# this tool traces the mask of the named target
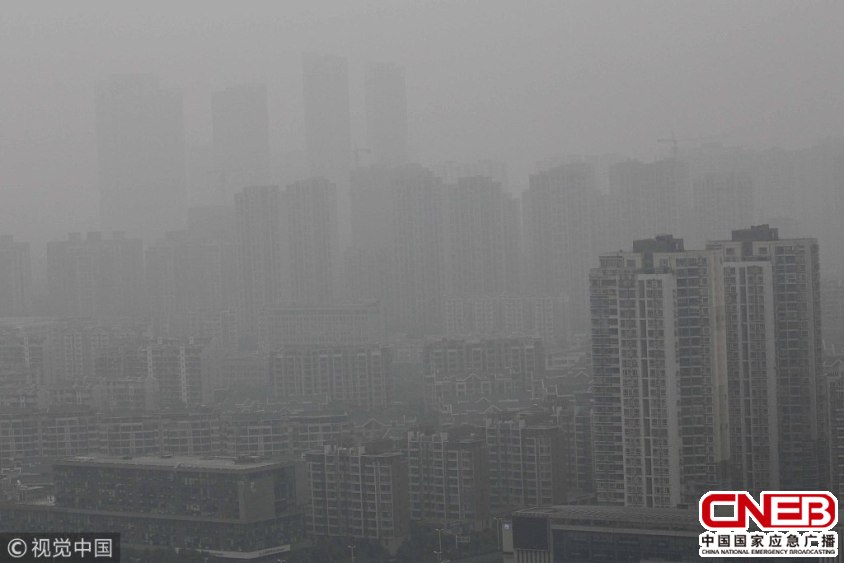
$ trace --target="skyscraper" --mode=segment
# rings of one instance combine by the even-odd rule
[[[666,235],[634,242],[633,251],[603,255],[591,275],[593,388],[594,392],[593,437],[598,502],[642,506],[667,506],[695,502],[704,491],[718,488],[749,490],[817,488],[827,482],[828,453],[825,445],[827,417],[821,361],[818,245],[814,239],[779,239],[776,230],[765,225],[733,232],[732,240],[711,242],[705,250],[684,250],[682,240]]]
[[[261,84],[235,86],[214,93],[212,100],[213,169],[208,172],[212,175],[205,180],[217,189],[214,199],[222,203],[230,203],[232,196],[242,188],[252,185],[264,185],[269,181],[270,171],[267,87]]]
[[[282,303],[289,290],[287,263],[287,231],[282,214],[282,196],[278,186],[255,186],[245,188],[235,196],[238,279],[238,294],[237,305],[238,327],[241,338],[251,339],[257,343],[261,313],[265,307]]]
[[[336,297],[339,280],[339,239],[337,201],[337,190],[336,185],[324,178],[313,178],[288,185],[284,196],[283,210],[287,233],[290,278],[292,282],[291,291],[292,302],[297,305],[326,305]]]
[[[731,381],[730,396],[731,423],[742,424],[739,431],[747,446],[734,452],[751,458],[754,448],[765,443],[759,434],[776,422],[777,435],[763,438],[777,447],[776,456],[770,459],[771,472],[778,473],[779,487],[786,490],[816,488],[827,480],[826,467],[825,423],[827,408],[823,378],[820,300],[820,272],[818,242],[814,239],[779,239],[777,229],[763,225],[732,232],[732,240],[712,242],[709,247],[724,252],[726,283],[728,337],[732,333],[737,341],[730,340],[731,377],[740,377],[741,381]],[[756,456],[754,465],[742,468],[744,479],[755,478],[758,471],[764,471],[766,459]]]
[[[371,63],[366,67],[365,84],[365,93],[366,115],[368,147],[376,164],[397,165],[406,163],[408,157],[407,102],[404,68],[394,64],[384,63]]]
[[[523,270],[525,262],[522,257],[523,251],[523,228],[522,221],[521,200],[517,197],[505,194],[503,220],[502,224],[504,244],[505,280],[505,290],[508,295],[513,296],[520,295],[523,287]]]
[[[586,326],[588,314],[585,306],[588,295],[587,283],[593,247],[594,221],[597,195],[594,170],[586,163],[573,163],[531,175],[529,189],[523,194],[522,209],[524,220],[524,236],[527,253],[527,274],[532,295],[566,301],[570,304],[572,327]]]
[[[444,202],[444,186],[430,171],[419,166],[407,166],[402,169],[397,178],[392,192],[391,225],[391,242],[393,253],[394,272],[390,303],[391,330],[416,334],[439,334],[443,329],[443,300],[446,284],[443,208]]]
[[[599,503],[668,508],[684,502],[696,502],[702,493],[718,486],[721,468],[729,454],[726,399],[726,358],[719,324],[723,299],[721,261],[718,251],[685,251],[682,240],[666,235],[634,242],[633,251],[601,255],[599,267],[590,271],[594,405],[593,410],[593,453],[597,499]]]
[[[348,61],[343,57],[306,53],[303,57],[303,87],[306,142],[309,163],[312,175],[325,177],[335,182],[341,181],[346,182],[351,163],[352,153],[349,93]]]
[[[351,243],[344,253],[344,277],[345,297],[352,300],[365,299],[377,299],[386,301],[392,284],[392,264],[393,258],[391,242],[392,216],[394,199],[393,195],[400,168],[380,166],[369,166],[354,169],[351,175],[350,197]]]
[[[0,316],[22,316],[29,313],[31,304],[31,293],[32,279],[30,249],[28,243],[15,241],[12,235],[2,235],[0,239]]]
[[[455,186],[449,186],[446,190],[446,244],[448,281],[447,292],[453,297],[501,296],[506,290],[505,207],[506,203],[501,184],[488,177],[461,177]]]
[[[98,83],[96,94],[96,119],[101,228],[107,231],[125,231],[130,236],[151,239],[162,235],[166,232],[183,228],[185,223],[186,176],[182,98],[180,93],[161,89],[155,76],[147,75],[116,75]]]

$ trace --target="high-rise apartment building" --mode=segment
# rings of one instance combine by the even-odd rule
[[[158,339],[144,345],[139,351],[145,362],[147,387],[153,389],[154,397],[153,404],[154,408],[179,408],[202,405],[203,393],[203,367],[201,354],[204,346],[202,342]]]
[[[505,237],[507,233],[505,218],[505,207],[506,203],[501,184],[486,177],[460,177],[456,185],[447,187],[445,204],[447,291],[451,297],[465,297],[500,296],[507,291],[507,271]]]
[[[364,409],[386,408],[391,402],[393,390],[392,353],[390,348],[375,346],[339,346],[335,347],[291,346],[273,354],[270,360],[270,385],[276,399],[283,402],[302,402],[312,401],[321,404],[336,402]]]
[[[587,321],[588,277],[591,257],[594,249],[593,238],[596,227],[595,221],[598,197],[594,169],[585,163],[572,163],[531,175],[529,189],[522,195],[522,205],[525,247],[527,252],[526,274],[532,295],[560,300],[568,304],[572,328],[584,327]]]
[[[0,240],[0,316],[24,316],[30,312],[31,304],[32,278],[30,249],[28,243],[17,241],[10,235],[1,235]]]
[[[514,296],[521,295],[524,284],[524,268],[526,263],[523,257],[523,231],[521,202],[520,198],[505,194],[504,198],[502,227],[503,231],[504,247],[505,279],[504,285],[507,295]]]
[[[828,437],[828,447],[827,456],[824,462],[829,468],[830,480],[828,490],[840,498],[844,491],[844,360],[839,356],[831,361],[825,373],[826,381],[825,391],[829,407],[826,425]]]
[[[777,229],[762,225],[732,232],[732,240],[711,242],[708,246],[724,253],[727,302],[728,355],[731,361],[730,377],[741,377],[741,381],[731,381],[730,405],[732,432],[743,441],[744,447],[736,443],[734,455],[744,455],[751,463],[744,462],[740,478],[756,483],[758,472],[760,485],[777,484],[784,490],[814,488],[827,481],[826,440],[827,401],[823,380],[820,293],[820,266],[818,244],[815,239],[780,239]],[[770,459],[754,455],[753,448],[765,447],[772,452]],[[765,476],[766,465],[770,465],[771,475]],[[772,427],[778,431],[770,436]]]
[[[420,431],[408,432],[407,458],[408,462],[411,520],[439,524],[459,522],[479,527],[489,518],[489,489],[486,445],[482,436],[475,436],[461,429],[448,432],[425,433]]]
[[[392,195],[390,240],[392,249],[393,273],[391,297],[389,304],[391,331],[420,335],[441,333],[443,329],[443,305],[446,283],[445,241],[444,232],[444,188],[441,182],[428,170],[418,166],[407,166],[401,170],[393,186]]]
[[[503,414],[486,418],[484,429],[486,446],[488,452],[490,503],[493,508],[505,508],[561,504],[565,504],[568,477],[565,471],[566,440],[561,428],[551,420],[516,414]]]
[[[216,188],[217,192],[212,199],[228,205],[235,193],[248,186],[264,185],[270,181],[269,130],[267,87],[262,84],[245,84],[227,88],[214,94],[212,98],[212,146],[213,164],[206,182]]]
[[[235,196],[236,242],[238,281],[237,313],[239,333],[242,338],[258,340],[261,313],[265,307],[283,303],[289,290],[289,278],[287,248],[287,229],[282,212],[282,196],[278,186],[252,186],[244,189]]]
[[[369,166],[355,169],[351,175],[350,200],[351,232],[351,243],[345,251],[344,260],[344,296],[349,300],[368,299],[378,299],[386,303],[393,284],[393,251],[391,242],[394,187],[401,168],[381,166]]]
[[[603,255],[591,275],[593,391],[593,451],[598,502],[642,506],[671,506],[695,502],[704,491],[719,487],[750,490],[815,488],[828,480],[825,439],[828,416],[822,381],[817,243],[812,239],[779,239],[777,231],[765,225],[733,232],[732,240],[711,242],[705,250],[684,250],[682,240],[666,235],[634,242],[633,251]]]
[[[335,184],[323,178],[313,178],[288,185],[283,197],[283,215],[287,230],[289,268],[291,283],[291,299],[293,304],[301,306],[326,305],[334,299],[338,292],[340,261],[337,190]]]
[[[422,360],[423,374],[448,376],[474,374],[502,374],[514,381],[518,390],[530,392],[544,376],[545,368],[544,342],[536,338],[520,338],[458,339],[445,339],[430,341],[424,347]]]
[[[121,232],[115,232],[112,237],[105,237],[100,233],[88,233],[84,240],[80,233],[71,233],[66,241],[49,242],[47,246],[47,281],[51,313],[63,316],[102,318],[139,315],[144,309],[144,263],[142,240],[128,238]]]
[[[508,184],[508,170],[506,162],[488,159],[485,159],[472,162],[450,161],[443,162],[433,166],[434,174],[446,184],[456,184],[460,178],[469,177],[486,177],[502,185],[506,191]]]
[[[593,458],[595,463],[597,500],[601,503],[656,507],[674,506],[694,500],[720,482],[722,467],[729,457],[726,396],[727,388],[726,358],[722,333],[723,279],[720,254],[715,251],[685,251],[682,240],[666,235],[635,242],[633,251],[602,255],[599,267],[591,271],[592,349],[594,404],[593,409]]]
[[[305,454],[310,486],[310,511],[306,532],[315,537],[336,537],[355,538],[378,541],[392,548],[397,547],[409,531],[410,515],[408,497],[408,484],[407,463],[402,453],[397,451],[369,452],[363,447],[350,448],[325,445],[323,449],[310,451]]]
[[[182,98],[180,93],[161,89],[157,77],[150,75],[116,75],[96,84],[96,121],[101,228],[107,231],[126,231],[129,236],[151,240],[161,236],[166,232],[184,228],[186,207],[186,176]]]
[[[406,87],[404,67],[388,63],[372,63],[367,66],[365,73],[365,99],[368,149],[372,155],[372,161],[377,164],[388,165],[402,165],[408,160],[408,135]]]
[[[824,348],[832,353],[840,353],[844,348],[844,279],[823,280],[821,288],[821,305]]]

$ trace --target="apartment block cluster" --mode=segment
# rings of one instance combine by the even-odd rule
[[[291,312],[295,324],[303,324],[322,334],[307,343],[285,344],[282,339],[267,350],[239,352],[222,344],[214,335],[172,338],[157,336],[144,321],[100,322],[90,319],[40,318],[2,318],[0,323],[0,405],[7,409],[45,409],[72,406],[89,406],[103,412],[120,410],[141,411],[193,408],[217,403],[235,388],[257,389],[262,395],[277,398],[277,402],[325,405],[338,404],[365,410],[383,408],[391,404],[393,395],[393,357],[391,348],[377,343],[377,331],[361,334],[357,320],[328,336],[318,328],[333,322],[336,317],[359,317],[362,310],[365,324],[380,317],[365,306],[326,316],[326,309],[319,308],[304,316],[298,309]],[[276,318],[283,318],[284,312],[275,311]]]
[[[6,502],[0,506],[0,517],[35,531],[89,525],[130,526],[131,547],[193,549],[220,560],[275,558],[304,537],[333,537],[376,542],[393,551],[409,536],[412,522],[429,527],[444,526],[462,538],[489,527],[495,517],[522,506],[590,498],[588,395],[585,402],[571,395],[543,396],[539,402],[523,392],[544,378],[546,357],[540,339],[430,340],[421,352],[425,371],[458,381],[465,374],[493,372],[509,380],[513,394],[498,396],[489,389],[477,389],[478,397],[489,401],[489,408],[426,426],[411,418],[363,418],[345,413],[293,411],[282,405],[219,407],[121,412],[74,407],[9,411],[0,416],[0,464],[4,469]],[[253,486],[249,471],[267,463],[287,468],[277,475],[296,496],[285,496],[288,509],[272,512],[242,488]],[[144,500],[116,512],[108,506],[116,494],[138,499],[175,469],[178,483],[163,482],[168,495]],[[253,522],[261,530],[240,543],[231,532],[220,533],[221,519]],[[307,382],[319,381],[321,358],[278,355],[274,359],[307,365],[294,373],[308,373]],[[207,499],[203,487],[217,479],[242,482],[239,501],[224,491]],[[219,506],[229,503],[256,516],[218,515],[207,511],[204,502]],[[36,462],[54,464],[44,478],[27,477]],[[192,514],[191,534],[182,540],[184,514]],[[444,401],[429,406],[446,413]],[[373,360],[365,355],[352,360],[365,364]],[[107,476],[96,486],[95,475]],[[327,359],[343,364],[343,357]]]
[[[347,413],[290,413],[281,409],[256,411],[209,409],[177,412],[103,413],[87,409],[67,409],[51,411],[4,412],[0,417],[0,465],[4,468],[22,467],[32,461],[57,459],[67,456],[98,454],[109,456],[143,456],[152,455],[257,457],[297,459],[304,452],[324,445],[351,441],[361,432]]]
[[[6,501],[0,509],[0,529],[121,529],[131,545],[198,550],[219,560],[277,561],[304,536],[373,540],[395,550],[416,522],[467,535],[513,513],[517,561],[549,561],[555,544],[584,559],[611,560],[633,540],[622,533],[638,520],[656,540],[634,542],[643,558],[654,556],[661,541],[680,557],[691,530],[686,511],[708,489],[829,489],[844,495],[844,316],[844,222],[840,221],[843,145],[832,140],[801,151],[747,151],[712,145],[687,150],[647,163],[616,156],[564,157],[539,162],[518,196],[503,162],[416,164],[408,142],[404,68],[384,63],[367,67],[364,86],[367,148],[352,145],[348,60],[311,54],[302,59],[305,155],[271,156],[267,87],[237,86],[213,94],[210,146],[186,148],[181,96],[149,76],[115,76],[98,84],[96,101],[101,232],[75,233],[47,244],[43,256],[13,236],[0,236],[0,464]],[[48,480],[26,485],[35,462],[55,463]]]
[[[764,225],[735,231],[730,240],[710,242],[705,250],[685,250],[682,240],[666,235],[634,242],[633,251],[603,255],[591,274],[594,419],[593,436],[597,501],[604,503],[630,506],[665,507],[694,504],[704,491],[716,489],[783,490],[814,488],[829,483],[829,417],[839,406],[828,402],[822,357],[818,242],[813,239],[780,239],[776,229]]]

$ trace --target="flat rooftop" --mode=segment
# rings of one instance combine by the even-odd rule
[[[575,526],[582,527],[633,528],[655,530],[687,530],[699,533],[701,529],[697,509],[625,507],[615,506],[580,505],[559,505],[524,509],[514,512],[513,516],[549,518],[553,527]]]
[[[239,459],[223,457],[159,456],[121,457],[95,454],[83,456],[65,458],[57,462],[55,466],[87,466],[160,469],[173,470],[202,470],[228,472],[238,472],[287,467],[293,465],[292,462],[276,459],[272,460],[243,458]]]

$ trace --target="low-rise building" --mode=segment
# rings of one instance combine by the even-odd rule
[[[96,530],[119,532],[123,546],[140,549],[151,548],[195,550],[221,561],[274,561],[302,535],[302,520],[296,504],[295,468],[290,462],[162,456],[158,457],[111,457],[98,455],[68,459],[55,464],[55,505],[33,504],[8,504],[0,506],[0,531],[77,532]]]
[[[698,520],[697,509],[684,509],[598,506],[582,505],[562,505],[531,508],[514,512],[512,519],[512,545],[515,563],[583,563],[613,561],[667,561],[682,562],[699,560],[699,534],[703,531]]]

